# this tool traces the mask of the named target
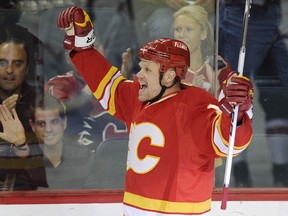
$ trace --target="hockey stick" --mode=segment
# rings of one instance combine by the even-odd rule
[[[237,121],[239,106],[236,106],[233,113],[231,123],[231,127],[229,141],[228,153],[226,162],[224,179],[223,188],[223,196],[222,198],[221,209],[225,210],[227,206],[228,194],[228,189],[230,181],[233,156],[233,152],[235,140]],[[243,22],[243,27],[242,44],[240,48],[238,63],[238,67],[237,71],[239,72],[239,76],[243,76],[243,71],[245,58],[246,48],[246,41],[248,26],[248,22],[250,14],[250,10],[252,2],[252,0],[246,0],[245,5],[244,17]]]

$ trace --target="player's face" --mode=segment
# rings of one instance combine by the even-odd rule
[[[21,85],[27,73],[28,64],[27,61],[27,54],[23,44],[16,44],[12,42],[8,42],[10,43],[2,43],[0,46],[0,93],[5,94],[15,93],[19,93]]]
[[[201,44],[202,40],[206,39],[207,35],[206,30],[202,30],[200,25],[196,22],[196,20],[191,17],[184,15],[180,15],[175,18],[174,23],[174,38],[179,40],[182,41],[187,44],[191,53],[196,51],[197,50],[201,50]]]
[[[140,84],[138,99],[143,102],[151,100],[159,94],[161,90],[161,87],[159,83],[159,69],[160,65],[157,63],[152,61],[142,60],[139,62],[140,70],[137,74],[137,77]]]
[[[63,142],[63,138],[64,132],[66,128],[67,124],[67,120],[61,118],[58,110],[56,109],[49,110],[45,110],[38,108],[35,111],[35,122],[30,122],[32,127],[32,129],[36,135],[40,143],[44,143],[46,145],[53,146]]]

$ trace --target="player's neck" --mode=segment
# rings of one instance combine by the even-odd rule
[[[172,94],[178,93],[181,89],[179,84],[178,83],[176,84],[170,88],[167,88],[165,92],[161,98],[164,98]]]

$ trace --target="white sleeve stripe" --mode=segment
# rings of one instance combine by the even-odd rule
[[[219,120],[218,119],[215,123],[214,132],[214,144],[220,152],[221,153],[227,155],[228,153],[228,146],[224,143],[225,141],[221,135],[221,133],[218,129],[217,125]],[[235,149],[234,147],[233,154],[236,155],[242,152],[245,148],[241,149]]]
[[[99,100],[100,103],[105,110],[108,108],[110,96],[111,94],[111,87],[113,83],[117,78],[121,76],[121,74],[119,70],[112,78],[108,85],[105,87],[104,94],[101,100]]]
[[[250,120],[251,119],[253,118],[253,104],[248,111],[246,111],[247,114]]]

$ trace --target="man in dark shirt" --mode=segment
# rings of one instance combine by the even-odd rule
[[[1,147],[0,152],[1,161],[0,174],[0,182],[2,190],[35,190],[39,185],[46,186],[45,174],[41,170],[43,166],[41,162],[41,156],[36,158],[28,157],[30,149],[28,144],[35,140],[34,135],[29,124],[29,109],[34,102],[36,93],[35,89],[28,84],[26,80],[29,66],[29,58],[27,44],[15,33],[13,28],[3,26],[0,33],[1,37],[0,44],[0,102],[7,107],[9,111],[16,110],[17,113],[25,131],[25,139],[17,140],[13,143],[4,136],[1,137],[0,144]],[[3,122],[1,122],[0,129],[3,133],[7,132],[4,127]],[[19,157],[19,153],[20,151],[22,156],[26,151],[25,157]]]

